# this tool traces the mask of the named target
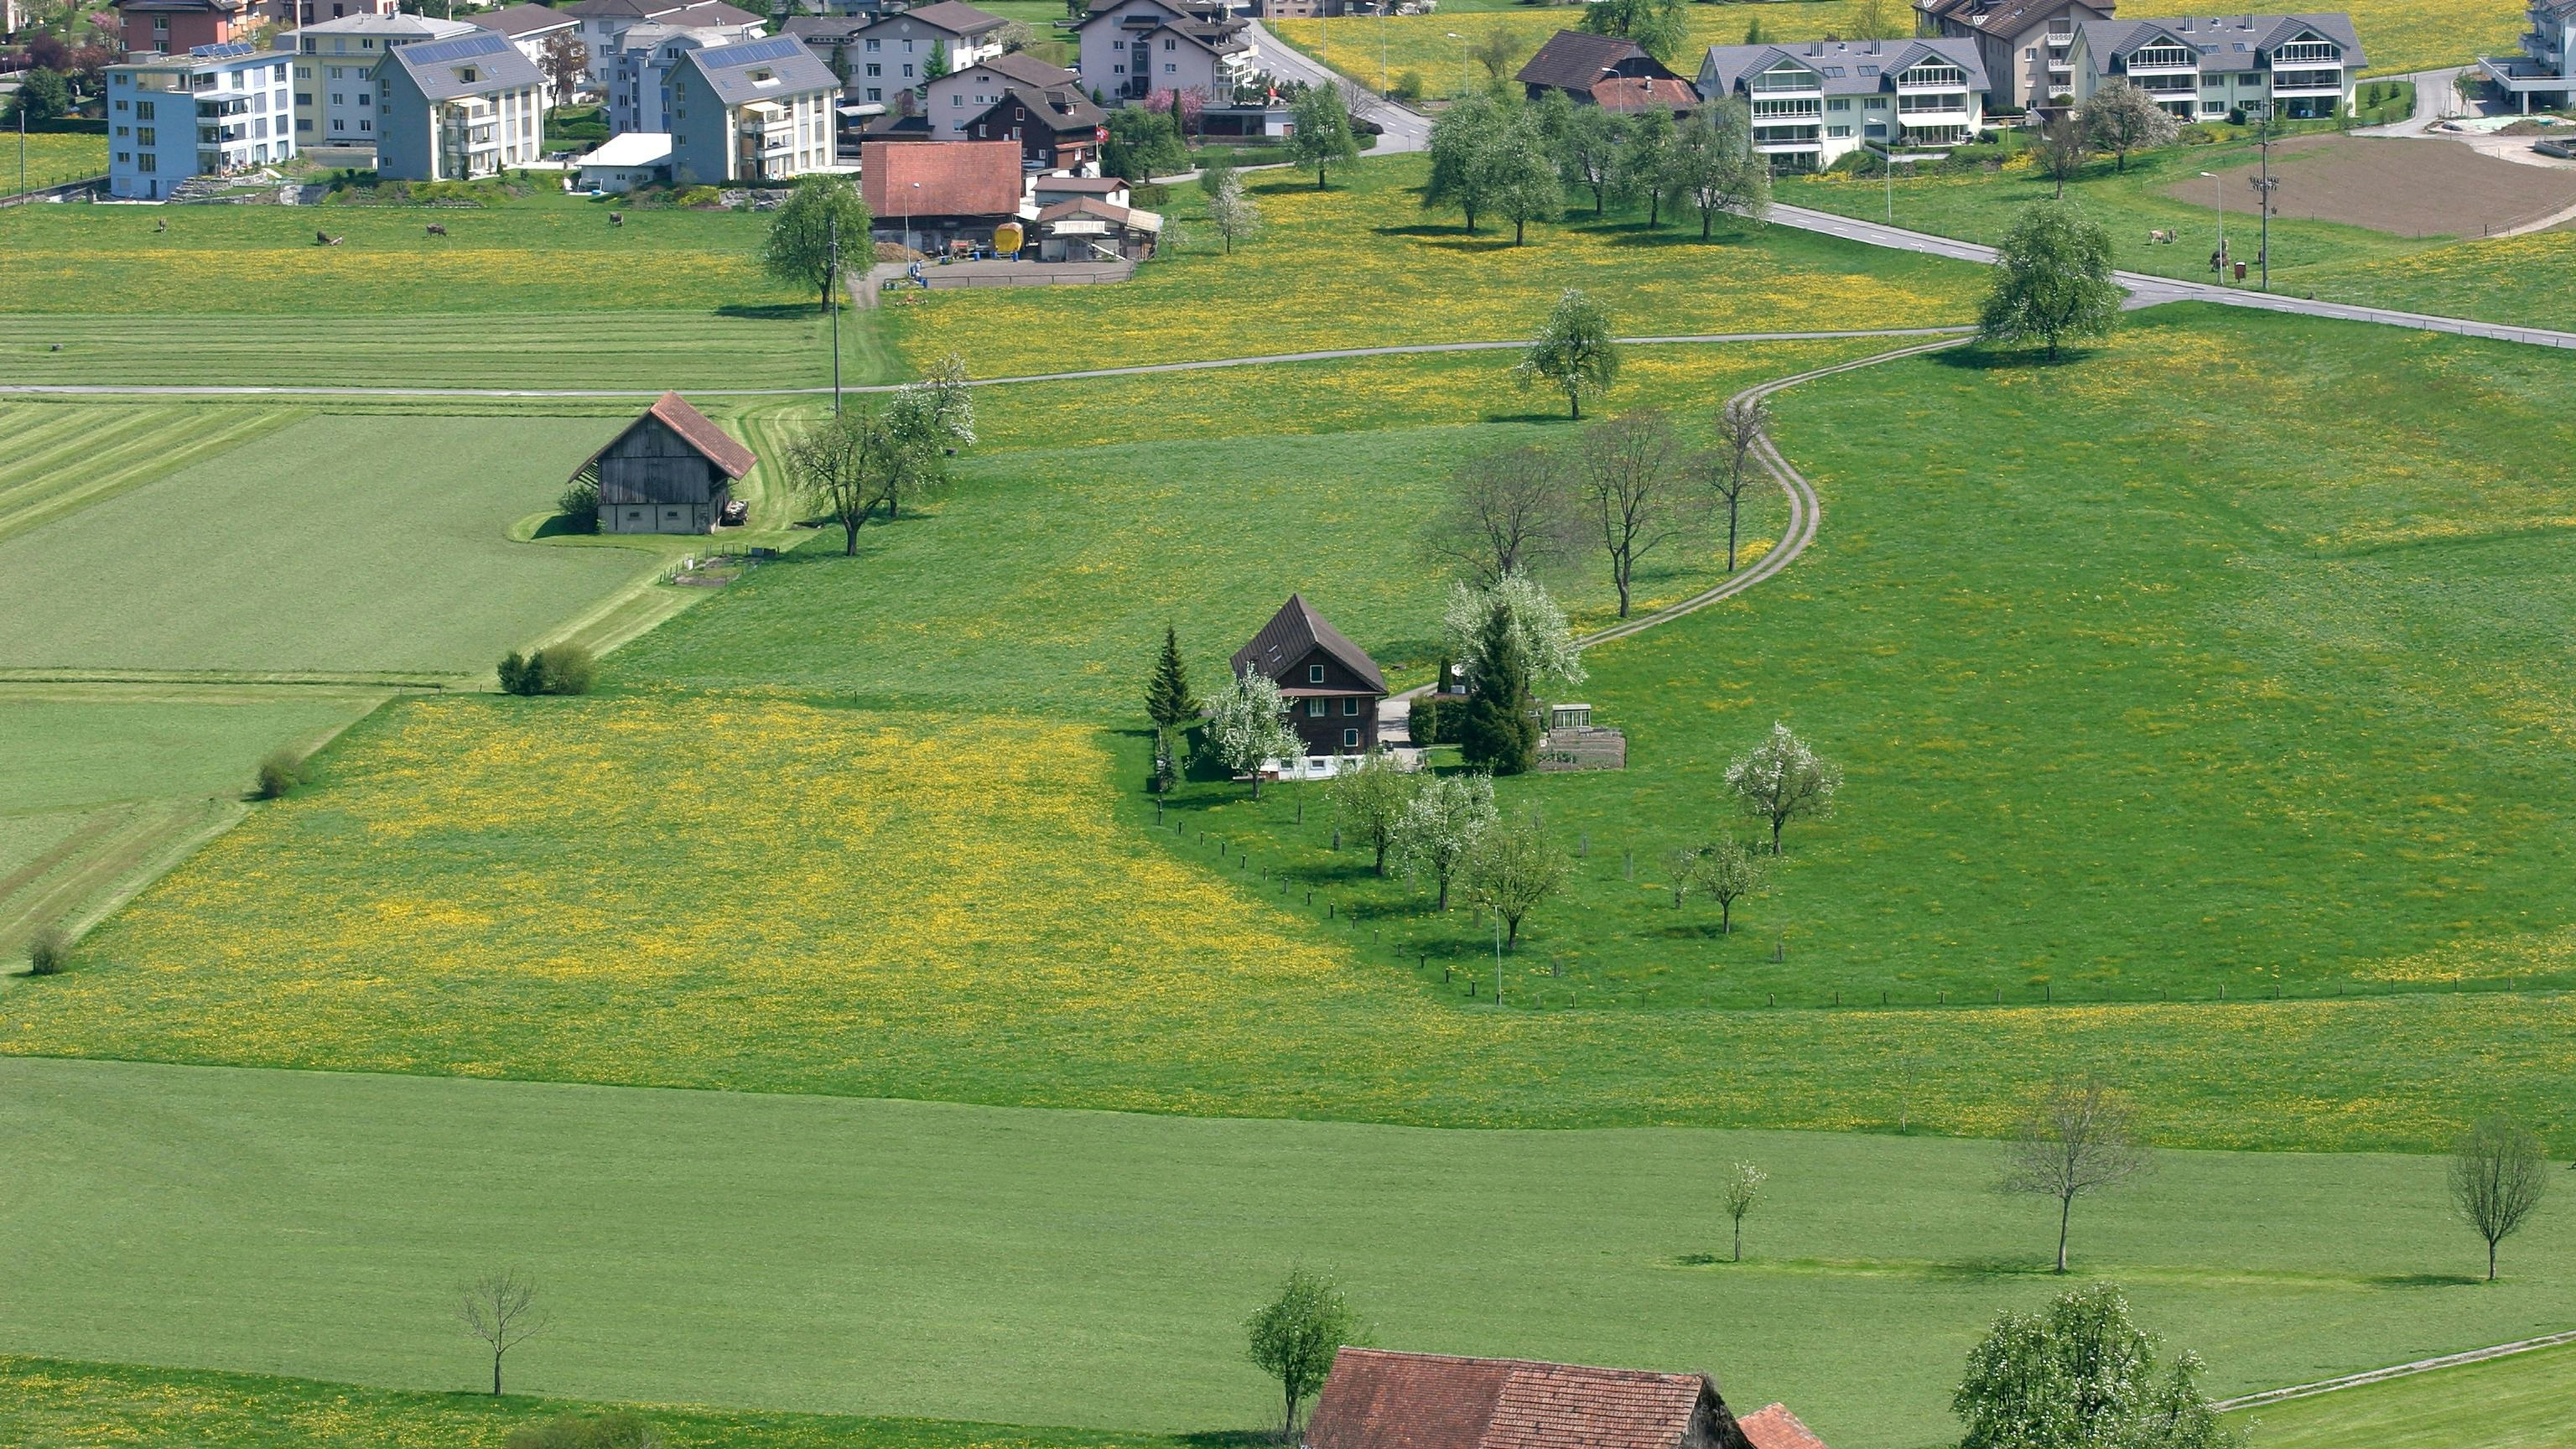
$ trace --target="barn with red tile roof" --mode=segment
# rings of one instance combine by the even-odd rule
[[[1810,1449],[1789,1438],[1756,1440],[1733,1417],[1708,1374],[1616,1369],[1520,1360],[1460,1357],[1345,1347],[1340,1350],[1303,1438],[1304,1449]],[[1776,1406],[1766,1430],[1797,1422]]]
[[[676,394],[667,391],[645,412],[591,456],[574,475],[574,481],[592,480],[598,489],[597,527],[608,533],[708,533],[718,527],[732,482],[744,477],[758,461],[753,452]]]

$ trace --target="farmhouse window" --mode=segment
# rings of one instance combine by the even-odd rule
[[[1343,732],[1343,746],[1347,749],[1358,749],[1361,744],[1361,731],[1355,728],[1346,728]]]
[[[1362,702],[1360,698],[1354,697],[1348,697],[1343,700],[1342,714],[1349,717],[1354,717],[1360,715]]]
[[[1308,701],[1307,713],[1310,718],[1321,718],[1327,715],[1327,701],[1320,699],[1312,699]]]
[[[1313,684],[1319,684],[1323,682],[1325,677],[1325,670],[1322,664],[1311,664],[1308,669],[1308,683]]]

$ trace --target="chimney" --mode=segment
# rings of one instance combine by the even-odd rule
[[[2195,23],[2193,18],[2187,15],[2180,19],[2179,30],[2187,34],[2193,32]]]

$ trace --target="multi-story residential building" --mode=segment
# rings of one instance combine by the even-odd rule
[[[685,52],[732,45],[760,38],[756,25],[748,34],[739,26],[687,28],[654,21],[625,30],[606,91],[612,135],[632,131],[669,132],[672,106],[671,74]]]
[[[2527,115],[2537,101],[2541,106],[2576,107],[2576,0],[2529,0],[2528,28],[2520,40],[2521,54],[2508,57],[2481,57],[2477,67],[2483,78],[2496,85]]]
[[[378,173],[388,179],[427,181],[475,179],[538,161],[542,150],[543,78],[533,63],[499,32],[477,30],[465,36],[398,47],[384,55],[375,69]]]
[[[578,40],[579,20],[565,12],[541,4],[521,3],[467,17],[473,25],[507,35],[518,49],[544,72],[546,50],[562,36]],[[549,107],[570,103],[575,97],[558,89],[549,71],[545,102]]]
[[[110,194],[120,198],[161,201],[192,176],[227,174],[294,156],[288,54],[240,42],[198,47],[182,56],[145,55],[106,69]]]
[[[2365,57],[2349,16],[2340,12],[2280,15],[2183,16],[2154,20],[2079,23],[2073,48],[2076,100],[2081,103],[2110,81],[2125,80],[2144,90],[2182,120],[2216,119],[2269,102],[2281,117],[2296,119],[2330,118],[2352,101]]]
[[[808,28],[807,44],[828,58],[831,47],[817,43],[829,37],[841,50],[850,94],[866,102],[894,105],[899,91],[911,90],[919,100],[932,76],[934,54],[948,73],[963,70],[1003,53],[1000,34],[1006,20],[955,0],[941,0],[914,9],[890,13],[850,26],[846,33]]]
[[[129,55],[182,55],[200,47],[248,41],[263,19],[249,0],[116,0],[121,37]]]
[[[393,16],[400,13],[398,0],[263,0],[268,15],[287,28],[313,25],[324,21],[363,15]]]
[[[374,67],[386,52],[401,45],[474,34],[474,25],[420,16],[368,12],[320,22],[282,36],[279,46],[294,53],[294,130],[299,146],[372,146],[376,143]]]
[[[1020,52],[990,56],[928,83],[922,109],[930,123],[932,137],[943,140],[965,138],[970,125],[1014,86],[1039,94],[1059,89],[1079,93],[1079,77],[1073,72]]]
[[[1782,169],[1818,169],[1863,146],[1881,150],[1939,149],[1971,140],[1984,123],[1983,99],[1990,84],[1975,41],[1928,37],[1910,40],[1805,42],[1792,45],[1711,46],[1695,81],[1701,97],[1741,96],[1751,105],[1754,145]]]
[[[2072,96],[2075,86],[2071,51],[2077,23],[2114,18],[2116,0],[1916,0],[1918,30],[1926,36],[1974,40],[1992,85],[1985,102],[1990,110],[2023,110]]]
[[[1247,36],[1247,22],[1230,14],[1224,3],[1186,4],[1170,0],[1110,0],[1095,7],[1077,27],[1079,73],[1085,86],[1112,104],[1146,97],[1157,91],[1197,91],[1226,103],[1237,86],[1251,78],[1258,60],[1257,48]]]
[[[1024,169],[1046,172],[1069,171],[1088,176],[1097,172],[1100,149],[1106,139],[1105,114],[1074,85],[1040,89],[1012,85],[987,109],[967,124],[966,140],[1012,140],[1022,144]]]
[[[593,87],[605,86],[613,75],[616,56],[624,49],[626,32],[643,23],[660,23],[677,30],[708,28],[730,31],[736,39],[752,39],[766,33],[765,23],[757,16],[719,0],[599,0],[581,0],[561,12],[577,19],[577,34],[589,55],[586,82]]]
[[[838,79],[795,38],[778,35],[732,45],[686,50],[670,73],[673,178],[680,184],[713,184],[728,181],[774,183],[835,167],[834,110],[841,92]]]

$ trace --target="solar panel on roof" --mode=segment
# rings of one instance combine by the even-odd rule
[[[792,36],[765,37],[701,54],[702,62],[729,67],[752,63],[781,61],[807,52],[802,41]]]
[[[189,47],[188,53],[192,58],[209,59],[227,59],[250,55],[259,51],[255,43],[237,41]]]
[[[481,31],[474,35],[401,47],[396,53],[415,66],[436,64],[492,54],[499,50],[515,48],[507,36],[494,31]]]

